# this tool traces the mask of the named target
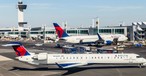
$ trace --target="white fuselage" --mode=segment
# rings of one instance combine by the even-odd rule
[[[126,41],[128,39],[125,35],[121,34],[101,34],[101,37],[106,41],[111,40],[109,41],[113,41],[116,37],[118,40],[119,41]]]
[[[73,63],[85,62],[89,64],[92,63],[98,63],[96,64],[100,63],[102,64],[115,63],[121,63],[125,64],[130,63],[138,63],[136,64],[141,63],[146,63],[146,60],[143,58],[137,58],[138,55],[136,54],[48,54],[47,64],[55,64],[57,62],[75,62]]]
[[[91,43],[97,41],[99,39],[97,35],[87,35],[83,36],[72,36],[61,38],[62,39],[66,40],[66,42],[71,43],[81,43],[79,42],[86,43]],[[127,39],[127,37],[121,34],[109,34],[105,35],[103,34],[100,36],[104,39],[102,40],[108,41],[112,41],[116,38],[118,38],[118,41],[126,41]]]
[[[96,42],[94,41],[98,40],[98,36],[96,35],[88,35],[84,36],[72,36],[61,38],[66,40],[66,42],[71,43],[76,43],[85,42],[83,43],[90,42]]]
[[[35,55],[29,56],[18,57],[19,60],[22,61],[27,62],[33,64],[54,64],[58,63],[57,64],[67,63],[71,64],[69,63],[74,63],[79,65],[81,66],[91,64],[117,64],[117,65],[120,64],[135,64],[137,65],[142,64],[143,66],[146,65],[146,59],[142,57],[141,57],[137,54],[120,53],[118,54],[114,53],[116,54],[110,53],[112,54],[50,54],[44,53],[40,53]]]
[[[93,64],[95,63],[96,64],[113,64],[111,63],[116,64],[138,64],[143,63],[141,64],[146,64],[146,59],[142,57],[141,57],[137,54],[120,53],[118,54],[114,53],[108,54],[52,54],[42,53],[38,53],[40,54],[36,54],[29,56],[18,57],[19,60],[22,61],[34,63],[43,64],[50,64],[63,63],[67,62],[68,63],[79,63],[83,62],[88,64],[92,63],[90,64],[94,63]]]

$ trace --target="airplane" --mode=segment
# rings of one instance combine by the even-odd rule
[[[118,65],[122,65],[123,63],[123,66],[127,64],[128,66],[131,65],[129,66],[135,65],[141,67],[139,68],[146,66],[146,59],[137,54],[131,53],[106,53],[96,54],[98,53],[92,54],[94,53],[90,54],[87,53],[83,54],[56,54],[40,53],[38,54],[29,52],[23,45],[22,43],[18,42],[11,42],[2,46],[12,46],[17,56],[16,59],[20,60],[18,61],[26,62],[31,64],[40,65],[56,65],[61,69],[72,68],[84,66],[95,64],[107,64],[107,65],[111,64]]]
[[[126,41],[128,38],[125,36],[121,34],[115,34],[103,35],[99,35],[97,32],[97,35],[88,35],[74,36],[69,36],[57,23],[53,23],[54,26],[57,34],[59,38],[58,42],[59,41],[63,41],[68,43],[81,44],[95,44],[97,40],[104,40],[104,44],[109,45],[113,43],[111,42],[115,41],[113,40],[117,38],[119,42],[120,41]]]

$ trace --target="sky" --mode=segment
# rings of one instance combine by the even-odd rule
[[[32,27],[39,27],[43,25],[46,25],[51,27],[53,26],[52,23],[55,22],[60,24],[61,25],[62,23],[67,21],[68,27],[78,27],[82,26],[84,27],[88,27],[92,25],[92,19],[96,18],[97,16],[99,19],[99,23],[100,27],[105,26],[113,26],[118,25],[122,23],[126,25],[130,25],[133,22],[145,22],[146,20],[146,0],[23,0],[23,3],[28,5],[27,11],[26,9],[24,12],[24,20]],[[0,0],[0,26],[3,27],[17,27],[18,25],[17,11],[16,7],[18,0]]]

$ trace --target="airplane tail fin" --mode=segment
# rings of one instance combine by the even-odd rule
[[[56,32],[59,38],[66,37],[70,36],[57,24],[58,23],[53,23],[54,26],[56,30]]]
[[[22,44],[23,43],[17,42],[11,42],[8,44],[2,46],[12,46],[17,56],[29,56],[30,54]]]

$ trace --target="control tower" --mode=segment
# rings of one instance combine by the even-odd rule
[[[17,7],[18,11],[18,28],[19,32],[24,30],[24,24],[26,24],[28,23],[24,21],[24,10],[26,10],[27,6],[28,5],[23,4],[22,0],[19,0],[18,3]]]

